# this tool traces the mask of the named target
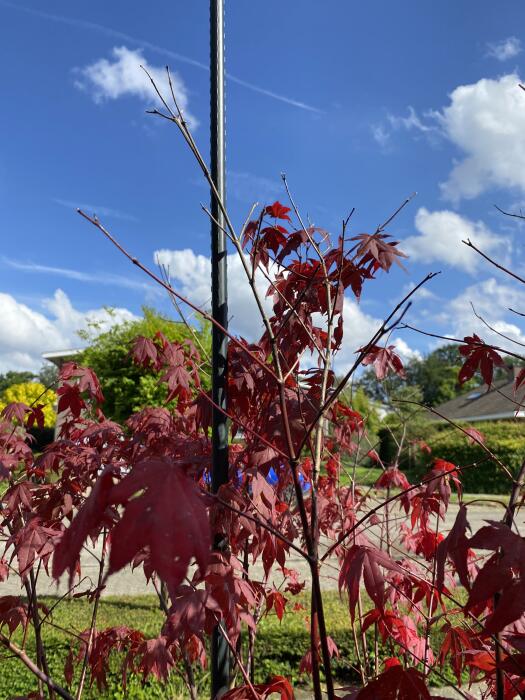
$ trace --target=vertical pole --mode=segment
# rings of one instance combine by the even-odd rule
[[[225,203],[225,131],[224,108],[224,0],[210,0],[210,27],[211,121],[211,174],[221,200]],[[211,210],[214,220],[211,225],[212,317],[227,329],[228,318],[227,305],[227,261],[226,240],[224,232],[224,217],[212,192]],[[224,413],[214,406],[212,424],[212,489],[215,493],[220,486],[228,481],[228,427]],[[227,336],[214,325],[212,331],[212,397],[215,405],[226,411],[227,365]],[[212,699],[219,697],[229,688],[229,648],[218,627],[212,633],[211,657]],[[218,535],[214,544],[217,550],[225,549],[227,543],[224,536]]]

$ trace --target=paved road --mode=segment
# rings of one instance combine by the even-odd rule
[[[108,580],[104,595],[133,595],[149,593],[155,594],[154,586],[146,583],[141,567],[133,572],[129,566],[114,575]],[[469,520],[473,533],[482,526],[486,520],[495,519],[500,519],[503,512],[501,507],[484,504],[477,504],[469,507]],[[100,554],[100,548],[83,551],[81,558],[82,572],[85,579],[76,590],[78,592],[94,586],[98,575],[98,563],[91,553]],[[40,582],[39,589],[41,594],[61,595],[67,591],[67,577],[63,577],[58,586],[42,572],[40,576]],[[337,561],[328,559],[323,571],[322,585],[325,590],[337,589]],[[298,570],[302,579],[308,581],[308,567],[301,557],[293,553],[287,563],[288,568],[293,568]],[[20,583],[17,577],[12,576],[5,582],[0,584],[0,595],[16,594],[20,592]],[[454,521],[458,511],[458,505],[451,505],[441,531],[445,533],[449,530]],[[252,569],[255,579],[261,580],[263,576],[262,566],[259,561]],[[525,535],[525,527],[524,522],[525,512],[519,518],[518,526],[521,533]],[[277,577],[275,582],[280,583],[282,578]],[[393,515],[398,512],[394,510]]]

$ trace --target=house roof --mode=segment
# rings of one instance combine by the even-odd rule
[[[482,385],[436,407],[437,411],[448,419],[471,422],[485,420],[494,420],[510,418],[525,418],[525,387],[521,388],[514,394],[514,375],[494,383],[492,386]],[[440,420],[439,416],[434,415],[434,419]]]
[[[83,350],[78,348],[74,349],[47,352],[42,354],[43,358],[51,362],[59,367],[66,362],[79,355]]]

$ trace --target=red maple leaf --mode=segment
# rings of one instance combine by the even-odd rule
[[[272,590],[266,597],[266,614],[273,608],[274,609],[278,619],[281,621],[284,615],[287,599],[283,595],[283,594],[276,590]]]
[[[41,431],[44,428],[45,418],[43,410],[44,406],[43,404],[38,404],[29,408],[29,412],[27,418],[27,428],[30,429],[36,424]]]
[[[467,518],[467,511],[465,506],[461,505],[454,524],[450,531],[444,540],[439,543],[436,554],[436,585],[439,590],[442,590],[444,582],[444,568],[447,557],[452,561],[458,574],[460,580],[467,590],[470,589],[470,585],[468,567],[468,558],[469,542],[465,532],[470,527]]]
[[[290,217],[288,216],[288,212],[291,211],[289,207],[286,207],[279,202],[280,201],[276,201],[271,205],[267,206],[265,209],[265,213],[271,217],[290,221]]]
[[[394,262],[403,268],[400,259],[408,256],[397,248],[398,241],[386,241],[391,235],[382,233],[368,234],[364,233],[354,236],[351,240],[359,241],[354,248],[361,267],[364,267],[373,272],[379,267],[388,272]]]
[[[432,450],[430,446],[423,440],[416,440],[415,443],[421,451],[426,453],[427,454],[431,454]]]
[[[18,626],[25,626],[27,622],[27,609],[21,598],[17,596],[2,596],[0,599],[0,630],[4,624],[8,627],[10,634],[12,634]]]
[[[525,367],[524,367],[522,368],[521,368],[517,375],[515,379],[514,386],[514,393],[518,390],[525,380]]]
[[[111,501],[115,504],[125,504],[124,514],[113,530],[109,564],[109,574],[116,572],[132,561],[144,547],[149,547],[151,566],[170,587],[175,588],[180,584],[186,574],[191,559],[195,557],[200,570],[204,572],[208,562],[211,544],[209,523],[204,502],[194,482],[187,477],[181,465],[159,458],[151,458],[140,462],[133,467],[131,473],[111,490]]]
[[[82,367],[73,362],[66,362],[60,370],[60,377],[61,381],[68,381],[72,379],[76,379],[78,388],[81,393],[87,393],[90,398],[100,403],[104,402],[104,398],[101,390],[100,383],[95,373],[92,369],[86,367]]]
[[[14,545],[13,558],[16,554],[18,561],[20,578],[24,579],[37,558],[42,560],[47,567],[47,562],[54,549],[54,540],[59,536],[60,532],[51,528],[43,526],[40,517],[32,517],[20,530],[9,539],[7,545]]]
[[[210,635],[221,614],[220,606],[209,590],[186,585],[181,585],[171,592],[172,607],[170,608],[168,618],[161,632],[171,640],[182,641],[186,643],[188,639],[195,635],[200,638],[205,634]]]
[[[362,577],[367,592],[378,608],[382,609],[385,601],[385,579],[381,571],[380,567],[403,574],[401,567],[386,553],[370,545],[355,544],[345,553],[339,576],[339,589],[345,588],[348,590],[350,611],[353,620],[355,613],[355,608],[358,602],[360,582]]]
[[[466,433],[470,444],[485,444],[485,437],[481,432],[476,429],[472,427],[464,428],[464,433]]]
[[[439,652],[438,661],[443,669],[446,663],[451,664],[459,685],[461,685],[461,674],[466,662],[465,650],[471,650],[473,643],[472,635],[463,628],[451,625],[447,621],[442,628],[443,640]]]
[[[74,574],[82,547],[88,536],[98,531],[103,520],[106,509],[110,504],[109,495],[113,485],[112,471],[106,470],[99,478],[95,484],[90,495],[80,509],[71,525],[64,533],[54,553],[53,559],[52,574],[54,578],[59,578],[67,569],[71,577]]]
[[[254,690],[260,696],[261,700],[265,700],[274,693],[280,693],[281,700],[294,700],[295,696],[290,682],[282,676],[274,676],[268,683],[253,685]],[[223,700],[247,700],[247,698],[251,698],[253,694],[246,685],[242,685],[227,692],[222,696]]]
[[[30,409],[25,403],[19,402],[12,402],[3,408],[0,415],[4,417],[9,421],[17,420],[23,426],[26,413],[30,411]]]
[[[425,683],[425,677],[421,672],[414,668],[405,669],[399,663],[391,665],[374,680],[370,682],[354,696],[358,700],[414,700],[416,697],[419,700],[432,700]]]
[[[471,379],[478,370],[487,386],[491,386],[493,378],[494,365],[501,366],[504,364],[502,357],[478,336],[474,333],[473,336],[468,336],[464,337],[464,345],[459,347],[459,351],[462,356],[466,358],[458,376],[459,383],[462,384]]]
[[[378,488],[397,487],[403,490],[409,489],[410,485],[404,473],[396,467],[390,467],[383,471],[383,472],[377,481],[375,485]]]
[[[177,397],[183,401],[187,400],[191,398],[190,379],[190,375],[186,369],[180,365],[169,367],[160,380],[166,382],[168,389],[167,403]]]
[[[127,652],[122,665],[122,684],[125,692],[128,667],[134,669],[133,661],[139,649],[145,641],[142,632],[122,626],[96,630],[95,629],[87,659],[91,677],[91,683],[96,682],[99,691],[107,690],[107,676],[110,671],[110,659],[114,658],[114,652]],[[91,635],[91,630],[85,630],[80,636],[81,641],[80,648],[75,656],[72,649],[66,661],[66,673],[72,675],[74,662],[78,663],[83,661],[86,652],[88,639]]]
[[[382,380],[392,372],[399,375],[401,378],[405,376],[403,365],[399,356],[394,351],[396,346],[392,345],[384,348],[375,345],[366,350],[366,354],[362,361],[363,366],[373,365],[377,379]],[[360,348],[357,352],[362,352],[365,348]]]
[[[7,562],[4,558],[0,558],[0,583],[6,581],[9,575],[9,566]]]
[[[135,362],[141,366],[146,368],[151,366],[155,367],[158,359],[158,349],[154,342],[150,338],[139,336],[133,341],[132,355]]]
[[[59,398],[57,412],[61,413],[67,410],[71,411],[72,415],[76,418],[80,416],[82,409],[84,409],[86,405],[81,395],[80,389],[78,384],[70,384],[66,382],[56,391]]]
[[[490,604],[494,595],[499,592],[499,600],[492,613],[485,622],[485,633],[490,634],[495,634],[520,618],[525,611],[525,540],[503,523],[491,522],[486,526],[482,527],[470,540],[469,544],[472,549],[488,549],[496,553],[486,562],[477,575],[467,604],[469,608],[485,601],[485,605]],[[514,579],[512,571],[519,571],[520,577]]]
[[[170,672],[175,664],[175,660],[169,648],[165,637],[160,636],[156,638],[144,641],[137,651],[137,656],[139,656],[138,667],[143,672],[143,681],[145,681],[150,674],[162,681],[167,681]]]

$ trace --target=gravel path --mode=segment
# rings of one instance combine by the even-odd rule
[[[134,595],[150,593],[154,594],[155,590],[151,584],[147,584],[141,567],[133,572],[129,566],[109,578],[103,595]],[[100,556],[100,546],[93,548],[87,548],[81,555],[82,574],[85,579],[76,589],[76,593],[94,586],[98,575],[98,564],[92,553]],[[502,508],[485,504],[469,506],[469,521],[474,532],[485,524],[485,520],[500,519],[503,512]],[[63,577],[58,585],[53,581],[42,571],[39,578],[39,588],[40,594],[61,595],[67,591],[67,577]],[[326,590],[337,590],[337,562],[331,558],[326,561],[323,572],[322,587]],[[301,579],[308,581],[309,576],[308,567],[305,562],[299,555],[292,553],[287,563],[287,568],[293,568],[299,571]],[[20,590],[20,581],[14,576],[0,584],[0,595],[18,594]],[[452,504],[449,509],[446,519],[441,531],[446,532],[450,529],[456,517],[458,510],[458,505]],[[251,570],[255,579],[262,579],[263,575],[262,565],[259,561]],[[521,515],[518,524],[521,533],[525,535],[525,526]],[[281,578],[278,574],[275,581],[281,583]]]

